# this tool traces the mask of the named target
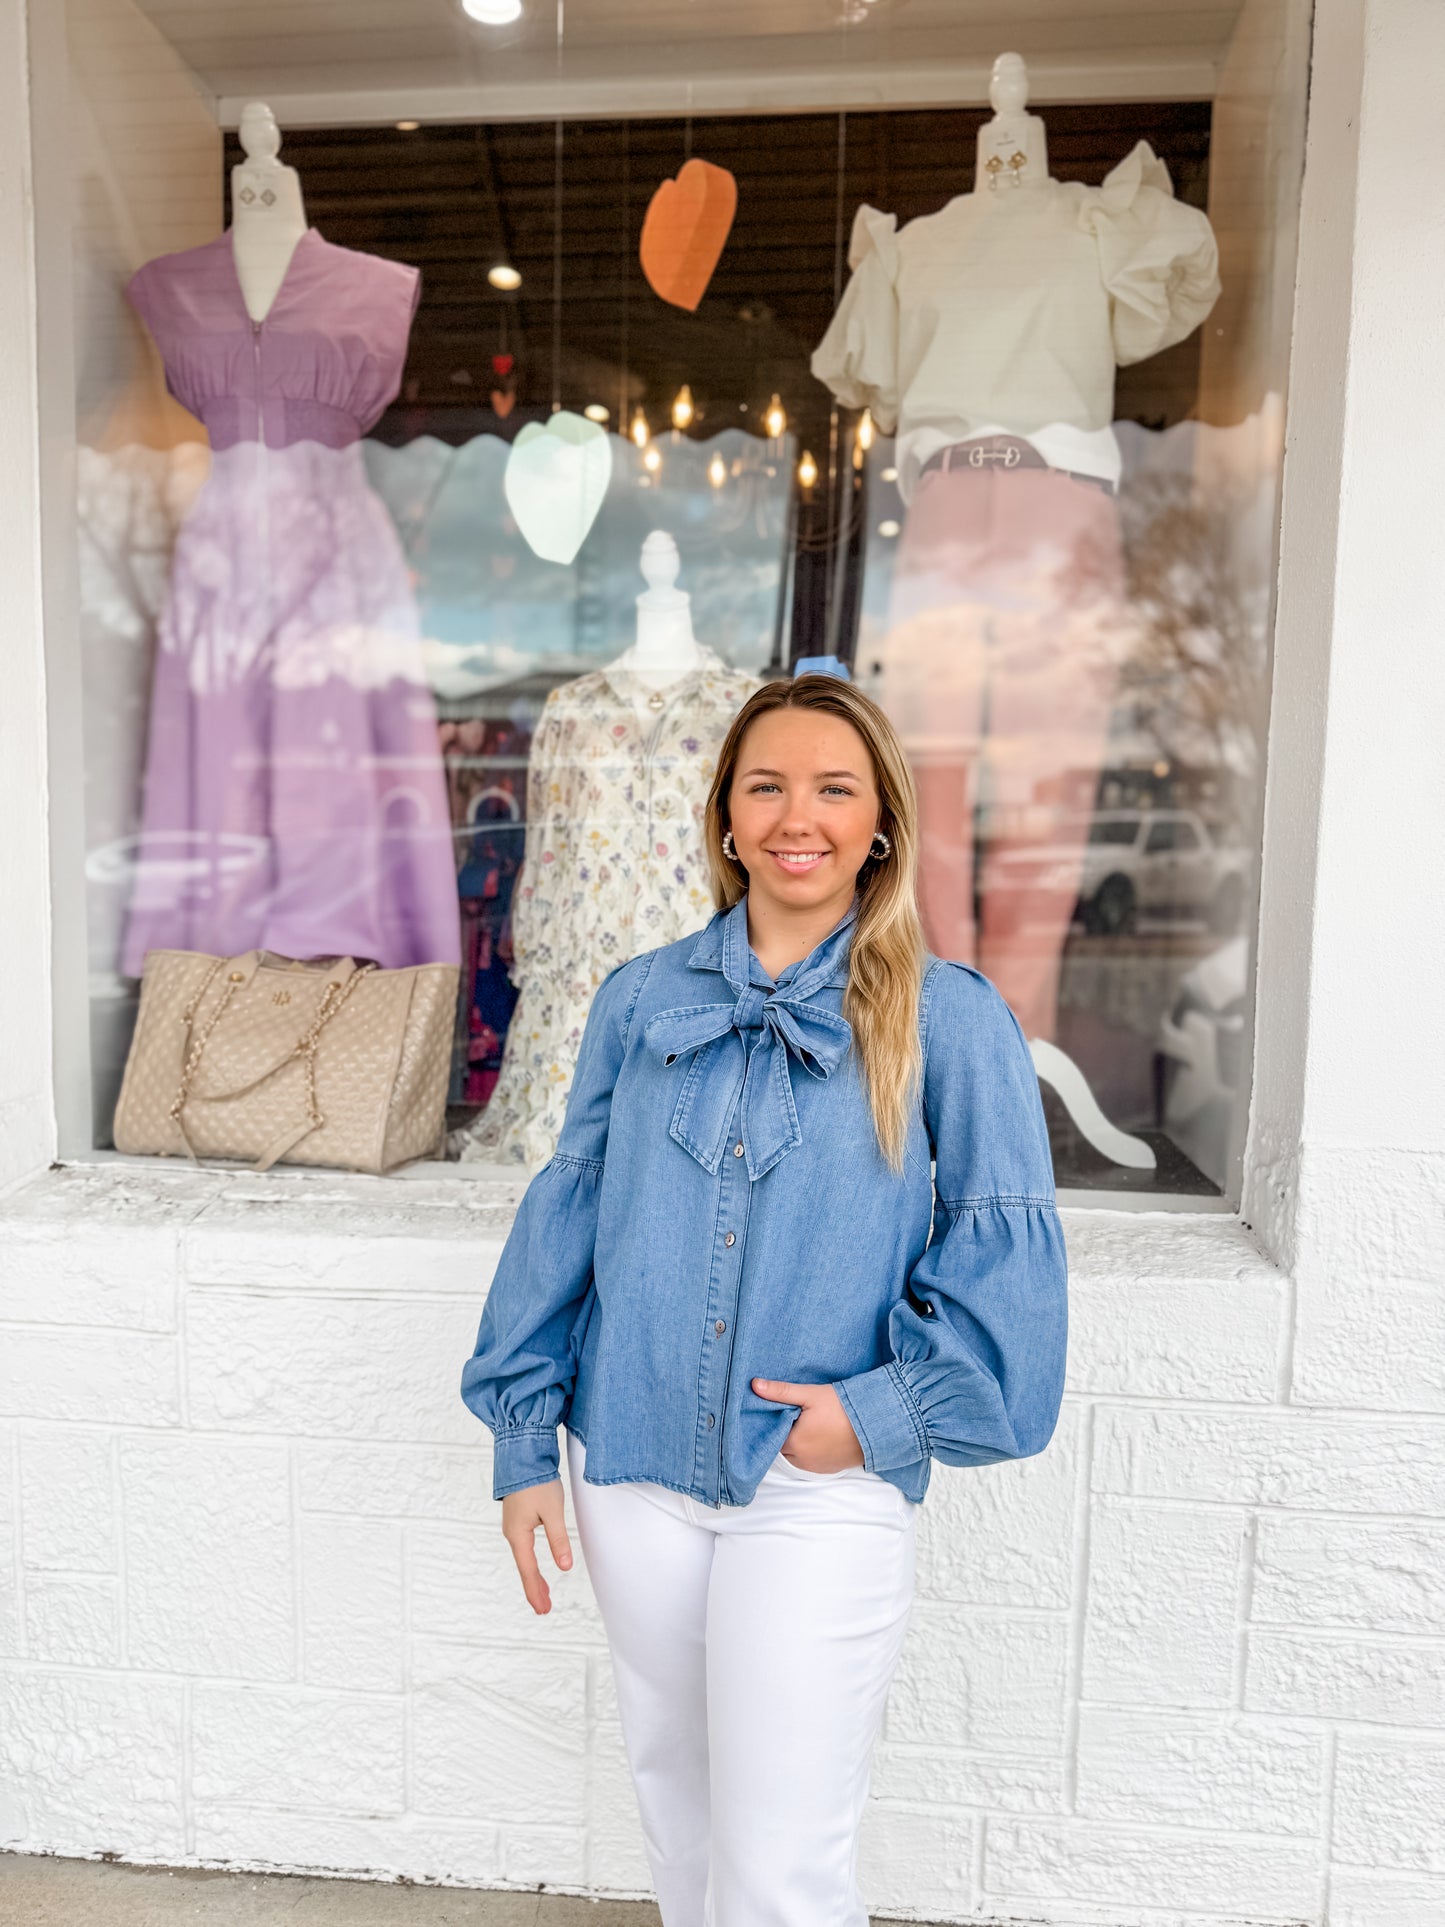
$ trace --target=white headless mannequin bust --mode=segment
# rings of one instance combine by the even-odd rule
[[[264,102],[252,101],[243,108],[238,134],[246,159],[232,169],[232,246],[237,275],[247,312],[256,328],[263,323],[280,290],[296,247],[308,228],[297,170],[278,161],[281,136],[274,114]]]
[[[675,587],[681,564],[675,539],[664,531],[652,531],[642,546],[640,568],[649,588],[637,598],[637,640],[616,658],[610,667],[635,677],[638,683],[637,708],[642,719],[649,723],[662,708],[665,689],[708,663],[709,656],[693,635],[689,595]]]
[[[1030,89],[1026,61],[1017,53],[1003,53],[994,61],[988,94],[995,115],[980,127],[977,139],[975,192],[1005,192],[1014,187],[1039,184],[1049,179],[1046,131],[1042,118],[1026,111]]]

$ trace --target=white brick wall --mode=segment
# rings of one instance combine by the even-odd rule
[[[550,1620],[526,1611],[489,1497],[488,1440],[456,1392],[514,1191],[292,1176],[256,1181],[152,1166],[48,1173],[0,1205],[0,1843],[12,1848],[637,1894],[648,1886],[601,1630],[583,1572],[558,1581]],[[879,1750],[861,1869],[875,1910],[956,1921],[1039,1920],[1056,1927],[1439,1927],[1445,1920],[1445,1413],[1372,1409],[1371,1380],[1347,1402],[1300,1404],[1299,1293],[1233,1222],[1073,1215],[1070,1376],[1059,1428],[1046,1453],[1015,1465],[937,1473],[922,1519],[918,1603]]]

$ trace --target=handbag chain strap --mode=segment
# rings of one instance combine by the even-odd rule
[[[359,966],[345,981],[328,980],[313,1022],[297,1042],[291,1055],[302,1060],[304,1066],[308,1117],[313,1128],[319,1128],[324,1122],[316,1091],[316,1056],[323,1031],[352,994],[358,982],[379,967],[370,961]],[[217,1004],[187,1052],[178,1089],[168,1115],[179,1125],[207,1044],[240,985],[245,982],[245,972],[232,969]],[[216,959],[179,1020],[189,1030],[212,984],[228,960]]]
[[[220,999],[199,1035],[193,1039],[183,1065],[180,1083],[169,1111],[170,1118],[179,1125],[195,1075],[200,1067],[206,1044],[228,1006],[238,985],[244,980],[244,972],[232,971]],[[206,974],[199,988],[178,1021],[189,1031],[208,990],[225,963],[226,959],[217,959]]]
[[[312,1025],[297,1043],[293,1055],[302,1059],[305,1069],[308,1114],[313,1127],[319,1128],[325,1122],[319,1108],[316,1088],[316,1055],[322,1033],[350,996],[359,981],[378,967],[373,962],[360,965],[343,983],[333,980],[328,982]]]

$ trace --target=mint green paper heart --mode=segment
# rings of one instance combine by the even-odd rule
[[[554,414],[547,423],[529,422],[513,441],[504,477],[504,490],[509,507],[525,540],[540,558],[568,565],[579,551],[596,518],[609,484],[613,453],[608,433],[599,425],[565,409]]]

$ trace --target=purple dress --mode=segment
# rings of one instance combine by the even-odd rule
[[[266,320],[251,322],[237,277],[230,236],[146,263],[127,290],[160,349],[170,391],[207,426],[213,451],[210,475],[178,537],[155,665],[139,858],[120,967],[137,976],[150,947],[186,948],[230,955],[259,946],[296,957],[348,954],[391,966],[460,961],[459,913],[446,786],[411,585],[394,525],[366,481],[359,439],[397,392],[420,285],[416,269],[330,244],[312,227],[301,237]]]

